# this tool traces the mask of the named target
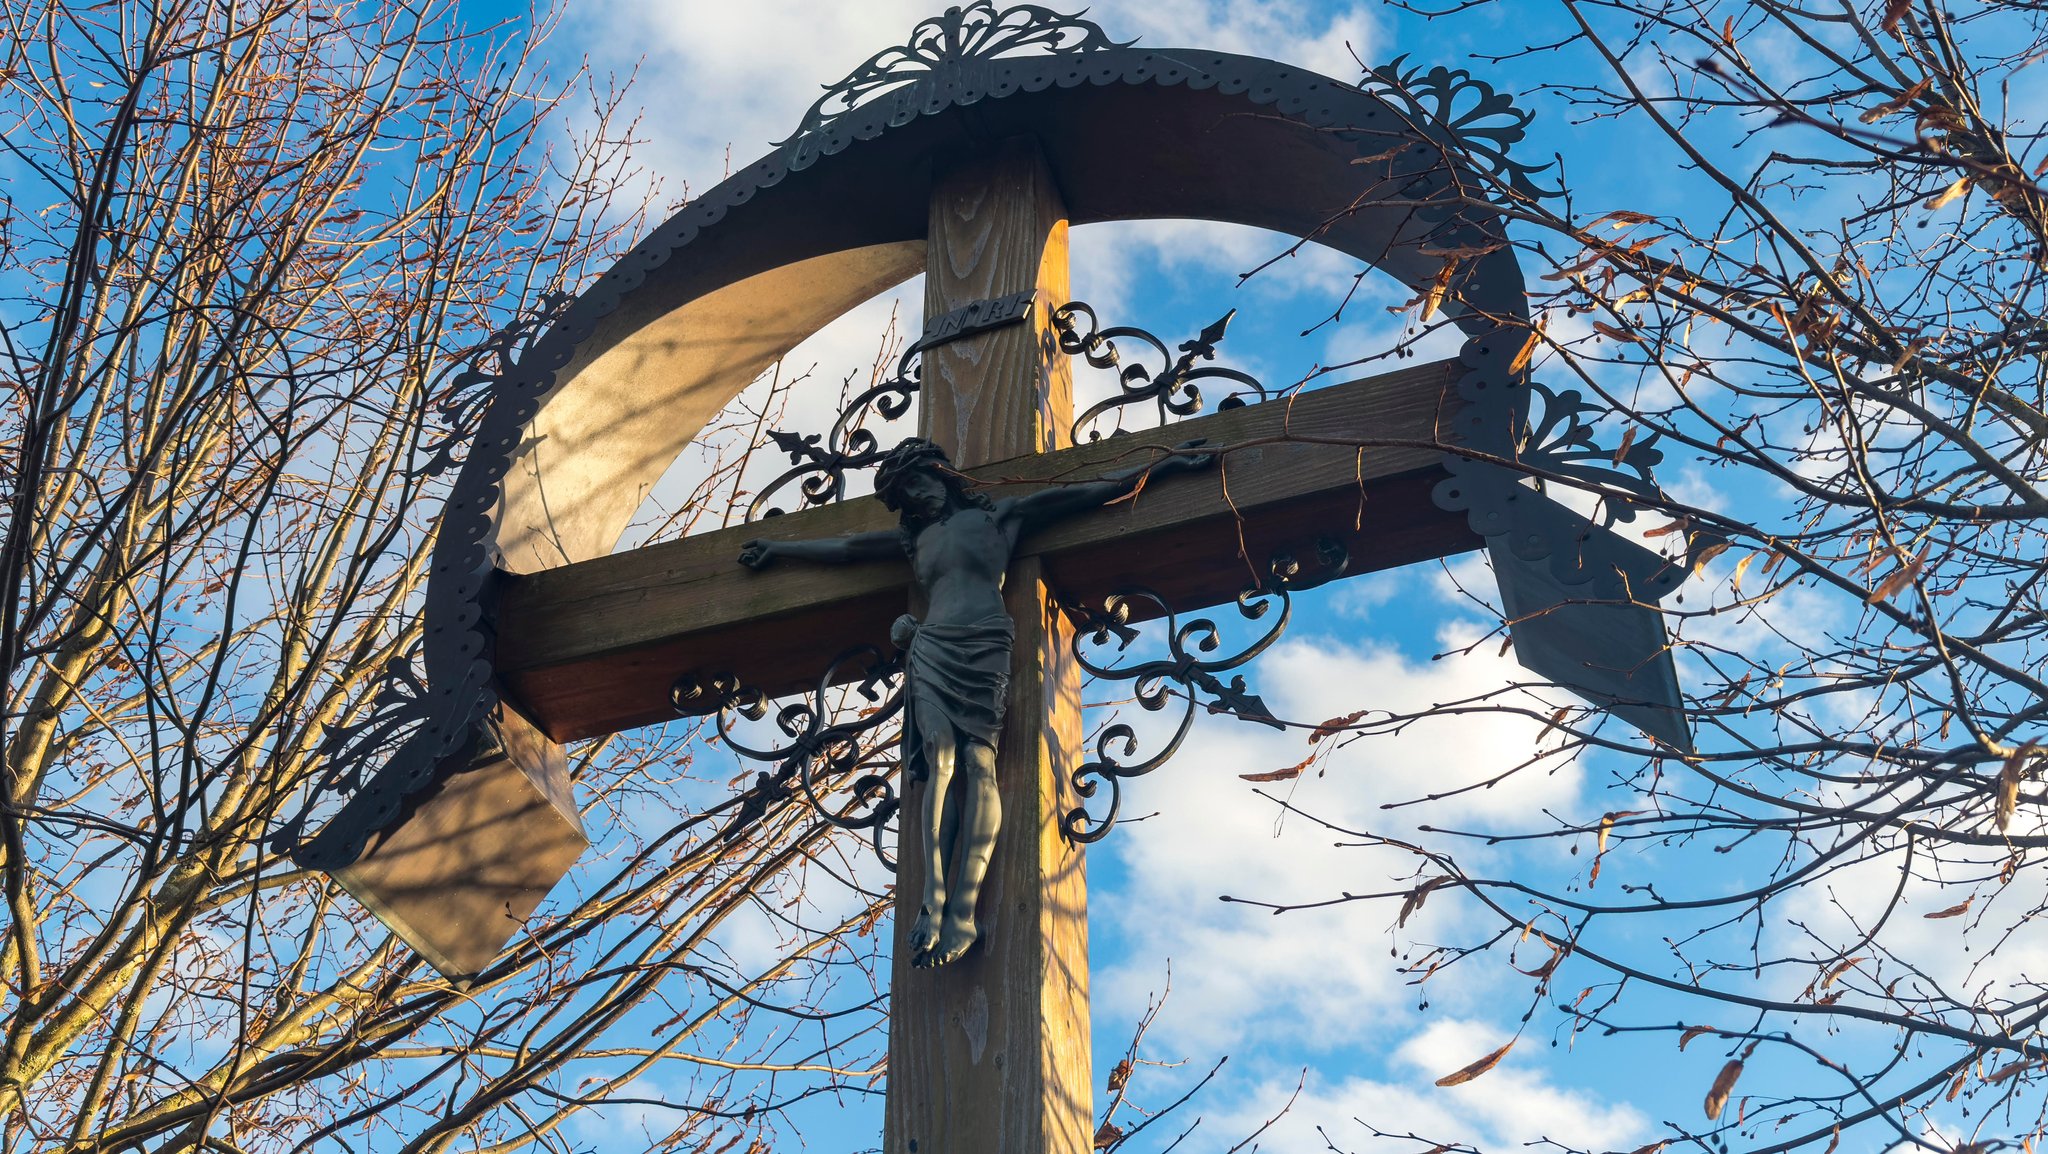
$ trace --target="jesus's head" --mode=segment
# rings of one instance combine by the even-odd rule
[[[893,511],[899,512],[906,526],[925,524],[941,519],[950,509],[964,505],[987,507],[991,504],[985,496],[971,489],[969,480],[953,468],[945,451],[930,440],[913,437],[904,440],[881,461],[875,475],[875,496]]]

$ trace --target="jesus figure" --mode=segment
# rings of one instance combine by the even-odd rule
[[[1014,627],[1002,603],[1002,580],[1020,537],[1049,522],[1132,494],[1148,476],[1208,466],[1209,454],[1182,452],[1088,482],[1056,486],[1019,497],[992,500],[952,467],[943,448],[915,436],[902,442],[880,462],[874,495],[901,516],[900,528],[822,540],[746,542],[739,562],[757,570],[781,559],[839,564],[907,556],[927,609],[922,622],[907,613],[892,627],[892,640],[906,655],[905,773],[928,782],[922,805],[925,877],[919,915],[909,937],[915,966],[938,966],[959,959],[978,937],[975,909],[1001,819],[995,775],[996,747],[1007,700]]]

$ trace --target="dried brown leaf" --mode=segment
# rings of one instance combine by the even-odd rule
[[[1716,708],[1727,709],[1736,699],[1751,680],[1751,674],[1744,674],[1741,678],[1731,684],[1728,689],[1717,701]]]
[[[1108,1092],[1114,1094],[1124,1089],[1133,1073],[1133,1063],[1128,1057],[1119,1061],[1108,1076],[1107,1087]]]
[[[1420,255],[1447,258],[1453,261],[1466,261],[1498,251],[1506,246],[1500,243],[1477,245],[1458,245],[1442,246],[1431,244],[1424,244],[1415,251]]]
[[[1540,329],[1532,329],[1523,344],[1512,359],[1507,369],[1511,375],[1520,373],[1528,366],[1535,350],[1540,343],[1542,334]]]
[[[1551,273],[1542,274],[1540,279],[1557,281],[1566,280],[1573,276],[1590,268],[1604,257],[1604,251],[1596,249],[1582,259],[1570,265],[1562,267]]]
[[[1634,343],[1640,342],[1642,338],[1633,333],[1601,321],[1593,321],[1591,327],[1598,333],[1618,341]]]
[[[1290,780],[1298,777],[1315,759],[1313,752],[1308,758],[1292,766],[1264,772],[1239,775],[1242,780],[1257,783],[1266,783]]]
[[[855,928],[856,937],[864,937],[873,932],[883,914],[890,908],[887,904],[879,904],[871,910],[860,921]]]
[[[1924,206],[1931,210],[1937,210],[1959,198],[1966,192],[1973,178],[1966,176],[1955,181],[1949,185],[1940,193],[1928,199]]]
[[[1444,301],[1457,268],[1456,260],[1446,260],[1432,279],[1420,302],[1420,321],[1428,322]]]
[[[2024,1059],[2007,1065],[1987,1076],[1985,1080],[1989,1083],[1996,1084],[2006,1080],[2037,1064],[2037,1059]]]
[[[1707,1026],[1694,1026],[1686,1029],[1681,1036],[1678,1049],[1682,1052],[1689,1043],[1701,1035],[1714,1032],[1714,1028]]]
[[[1629,817],[1639,816],[1646,811],[1611,811],[1602,815],[1598,828],[1597,837],[1596,854],[1604,854],[1607,849],[1607,843],[1612,826],[1618,820]]]
[[[1441,876],[1429,880],[1421,884],[1407,894],[1397,917],[1397,928],[1403,927],[1410,916],[1421,909],[1431,891],[1453,880],[1450,876]]]
[[[1897,27],[1911,8],[1912,0],[1887,0],[1880,24],[1881,29],[1888,33],[1896,32]]]
[[[1106,1150],[1123,1138],[1124,1132],[1112,1122],[1104,1121],[1094,1136],[1091,1148],[1095,1150]]]
[[[1607,848],[1610,831],[1614,823],[1619,819],[1638,815],[1645,811],[1611,811],[1603,815],[1598,826],[1595,857],[1589,873],[1588,882],[1589,889],[1596,884]]]
[[[1731,547],[1731,543],[1724,541],[1716,541],[1701,547],[1693,555],[1693,567],[1695,574],[1703,573],[1707,565],[1722,553],[1727,551]]]
[[[1888,599],[1911,586],[1920,575],[1924,566],[1924,559],[1916,557],[1890,574],[1869,593],[1866,600],[1873,604]]]
[[[1818,989],[1824,992],[1839,978],[1863,961],[1868,960],[1868,956],[1855,956],[1843,960],[1837,963],[1829,969],[1818,984]]]
[[[1897,96],[1867,111],[1859,116],[1860,122],[1867,124],[1872,123],[1903,110],[1906,106],[1921,96],[1931,84],[1931,78],[1924,78]]]
[[[1391,159],[1407,150],[1408,146],[1405,142],[1376,153],[1358,157],[1348,163],[1355,165],[1371,164]]]
[[[1974,901],[1974,895],[1959,904],[1939,911],[1926,914],[1924,918],[1928,920],[1946,919],[1960,916],[1967,912]]]
[[[1489,1071],[1500,1062],[1514,1045],[1512,1038],[1508,1043],[1491,1053],[1456,1071],[1437,1080],[1434,1084],[1439,1087],[1451,1087],[1467,1083]]]
[[[1741,584],[1744,573],[1747,569],[1761,554],[1752,551],[1738,562],[1731,576],[1731,589],[1737,596],[1741,596]]]
[[[1590,223],[1588,228],[1610,221],[1615,222],[1612,227],[1619,229],[1633,224],[1648,223],[1656,219],[1655,215],[1631,210],[1614,210],[1602,215]]]
[[[1561,946],[1540,933],[1533,934],[1542,945],[1550,950],[1550,956],[1543,964],[1532,969],[1524,969],[1514,963],[1511,954],[1510,967],[1520,973],[1546,982],[1569,954],[1569,945]],[[1531,934],[1531,926],[1525,926],[1522,940],[1526,941]]]
[[[1743,1059],[1733,1059],[1726,1063],[1715,1079],[1707,1094],[1703,1104],[1705,1115],[1709,1121],[1717,1120],[1725,1106],[1732,1091],[1744,1068]]]
[[[2036,743],[2028,742],[2017,748],[2004,762],[1999,775],[1997,789],[1996,822],[2001,833],[2006,832],[2017,810],[2019,786],[2025,775],[2026,765],[2036,751]]]
[[[1890,366],[1889,371],[1894,374],[1900,372],[1907,362],[1915,357],[1924,346],[1924,342],[1918,338],[1902,343],[1899,355]]]
[[[1622,464],[1636,437],[1637,427],[1631,424],[1625,431],[1622,439],[1614,454],[1613,460],[1616,465]]]
[[[1358,721],[1369,709],[1363,708],[1348,714],[1331,718],[1317,725],[1307,739],[1313,744],[1332,736]]]

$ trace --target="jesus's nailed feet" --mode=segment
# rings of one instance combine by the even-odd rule
[[[972,919],[945,918],[934,942],[930,939],[930,918],[922,914],[912,934],[913,965],[918,968],[933,968],[958,960],[978,938],[978,931]]]
[[[911,931],[908,943],[913,955],[913,964],[921,968],[937,963],[928,960],[938,945],[941,937],[937,918],[928,906],[920,910],[919,916]]]

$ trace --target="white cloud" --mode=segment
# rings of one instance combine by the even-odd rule
[[[1212,311],[1200,323],[1213,319],[1213,310],[1227,307],[1270,314],[1287,305],[1289,323],[1334,311],[1350,291],[1360,262],[1318,244],[1304,244],[1290,235],[1254,227],[1184,219],[1103,222],[1076,228],[1071,248],[1074,295],[1094,304],[1108,323],[1121,323],[1134,299],[1202,297],[1203,306]],[[1405,290],[1385,276],[1373,276],[1351,305],[1347,318],[1373,306],[1374,296],[1405,300]],[[1278,383],[1283,376],[1267,367],[1237,365]],[[1307,357],[1315,351],[1308,342],[1288,353]],[[1292,364],[1284,369],[1288,383],[1301,374]]]
[[[1355,845],[1359,840],[1283,813],[1253,791],[1270,791],[1341,827],[1402,835],[1413,833],[1409,811],[1382,812],[1380,805],[1472,785],[1523,759],[1538,739],[1538,724],[1516,715],[1476,714],[1420,722],[1398,738],[1373,737],[1351,743],[1294,782],[1255,787],[1237,775],[1295,764],[1311,751],[1299,729],[1283,734],[1237,721],[1205,721],[1168,768],[1127,788],[1125,813],[1161,812],[1159,819],[1120,826],[1108,846],[1132,878],[1118,893],[1098,895],[1093,916],[1113,921],[1130,944],[1129,957],[1098,974],[1097,990],[1118,1013],[1131,1017],[1157,979],[1158,958],[1172,958],[1175,993],[1203,1010],[1161,1025],[1161,1037],[1194,1053],[1225,1052],[1239,1044],[1288,1038],[1315,1048],[1340,1048],[1414,999],[1384,951],[1398,942],[1441,938],[1456,924],[1457,896],[1440,895],[1397,936],[1389,903],[1352,903],[1276,916],[1254,906],[1215,901],[1219,895],[1267,901],[1310,901],[1408,889],[1419,861],[1403,850]],[[1521,674],[1490,645],[1467,657],[1418,664],[1390,649],[1317,639],[1287,643],[1259,659],[1254,686],[1283,717],[1314,722],[1360,709],[1409,711],[1498,689]],[[1580,772],[1568,765],[1553,772],[1515,773],[1496,785],[1443,798],[1429,807],[1429,822],[1485,829],[1523,820],[1543,807],[1570,806],[1581,790]]]
[[[672,182],[687,181],[693,193],[710,188],[722,179],[727,168],[747,164],[792,130],[822,87],[851,71],[871,53],[894,43],[932,8],[921,0],[865,0],[858,4],[795,0],[756,0],[741,5],[718,0],[649,0],[590,7],[571,19],[566,32],[589,50],[599,67],[639,70],[638,89],[650,115],[642,126],[649,140],[636,154]]]
[[[1370,619],[1374,610],[1388,604],[1416,583],[1418,572],[1411,569],[1392,569],[1359,576],[1336,586],[1329,596],[1332,609],[1341,616],[1356,619]]]
[[[745,165],[791,131],[823,88],[850,72],[874,53],[904,42],[915,25],[942,7],[924,0],[864,0],[857,4],[820,0],[755,0],[741,5],[718,0],[637,0],[588,8],[572,18],[564,31],[603,68],[640,71],[639,90],[650,114],[643,128],[651,137],[638,156],[669,178],[672,195],[683,180],[696,192],[713,186],[730,166]],[[1357,3],[1333,13],[1305,0],[1273,0],[1255,6],[1203,0],[1116,0],[1091,6],[1088,16],[1118,39],[1141,38],[1141,45],[1164,47],[1200,47],[1270,56],[1348,80],[1359,74],[1347,43],[1369,61],[1377,59],[1382,36],[1366,5]]]
[[[1506,1033],[1475,1021],[1445,1018],[1407,1037],[1392,1053],[1390,1079],[1332,1078],[1313,1070],[1291,1108],[1259,1137],[1259,1149],[1278,1151],[1326,1150],[1355,1151],[1378,1149],[1370,1127],[1398,1136],[1412,1135],[1430,1142],[1464,1142],[1483,1150],[1510,1150],[1548,1139],[1567,1149],[1612,1150],[1635,1148],[1649,1136],[1649,1120],[1636,1109],[1557,1084],[1567,1058],[1526,1036],[1494,1069],[1463,1085],[1444,1089],[1433,1085],[1434,1080],[1491,1052],[1509,1040]],[[1248,1136],[1277,1115],[1295,1094],[1298,1075],[1268,1075],[1219,1107],[1205,1102],[1203,1128],[1217,1149]]]
[[[1786,968],[1775,978],[1781,994],[1794,996],[1851,950],[1871,958],[1841,978],[1830,991],[1847,990],[1851,1004],[1899,979],[1901,999],[1917,988],[1984,1006],[2005,997],[2036,997],[2039,975],[2048,971],[2048,940],[2017,930],[2031,922],[2048,899],[2048,881],[2034,871],[2020,871],[2009,885],[1977,883],[1977,879],[1995,878],[2002,849],[1921,846],[1910,877],[1902,878],[1903,851],[1856,861],[1815,883],[1801,886],[1779,901],[1775,917],[1768,921],[1769,946],[1787,956],[1813,958],[1813,969]],[[2043,825],[2040,813],[2023,809],[2015,823],[2014,836],[2036,835]],[[1881,946],[1860,944],[1872,927],[1882,925]],[[1964,913],[1931,919],[1966,902]],[[1847,803],[1850,791],[1845,789],[1835,800]]]
[[[1359,75],[1358,59],[1375,64],[1384,35],[1365,5],[1354,4],[1333,14],[1303,0],[1268,0],[1259,4],[1234,3],[1229,0],[1115,0],[1093,6],[1089,14],[1120,38],[1141,34],[1143,46],[1192,47],[1264,56],[1297,64],[1339,79],[1350,80]]]

